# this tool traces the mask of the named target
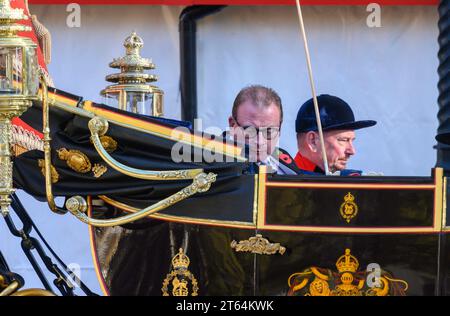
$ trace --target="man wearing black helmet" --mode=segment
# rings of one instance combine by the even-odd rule
[[[338,171],[352,176],[353,172],[347,172],[346,167],[349,160],[356,152],[353,143],[355,139],[355,130],[372,126],[376,124],[376,121],[368,120],[356,121],[352,110],[348,104],[340,98],[329,95],[321,95],[317,97],[323,133],[326,155],[328,163],[328,168],[331,173]],[[321,146],[315,113],[313,99],[310,99],[302,105],[297,114],[296,125],[298,152],[295,158],[296,165],[303,171],[325,174],[322,156]]]

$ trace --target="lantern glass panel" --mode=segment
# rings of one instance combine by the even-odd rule
[[[30,48],[27,48],[27,58],[26,60],[27,64],[27,68],[26,70],[28,74],[27,80],[27,84],[28,94],[31,96],[36,96],[38,95],[39,87],[39,69],[36,51],[36,48],[32,47],[28,47]]]
[[[23,67],[22,60],[22,47],[0,47],[0,95],[20,95],[23,93],[22,88],[22,73]]]
[[[134,113],[137,113],[145,115],[152,115],[152,106],[151,108],[152,100],[152,95],[144,92],[128,92],[127,95],[127,110]]]
[[[106,93],[102,98],[102,102],[107,105],[111,107],[118,108],[119,108],[118,103],[118,94],[110,93]]]

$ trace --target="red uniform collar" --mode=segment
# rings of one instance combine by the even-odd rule
[[[311,172],[317,172],[317,169],[321,169],[319,167],[308,159],[303,156],[302,156],[300,152],[298,152],[294,160],[296,164],[299,169]]]

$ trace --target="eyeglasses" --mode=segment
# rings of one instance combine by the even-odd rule
[[[243,129],[244,135],[250,139],[250,138],[254,138],[260,133],[262,134],[264,138],[268,140],[272,140],[276,138],[279,134],[280,132],[280,128],[278,127],[263,127],[247,126],[243,126],[239,124],[237,120],[233,118],[237,125]]]

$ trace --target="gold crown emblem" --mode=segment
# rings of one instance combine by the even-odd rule
[[[190,259],[185,255],[183,249],[181,248],[179,248],[179,250],[178,254],[173,257],[172,260],[172,265],[174,269],[187,269],[190,263]]]
[[[337,260],[336,265],[336,266],[340,273],[347,272],[356,272],[359,266],[359,264],[358,260],[354,256],[350,254],[351,250],[347,248],[344,255],[343,255]]]
[[[354,197],[349,191],[348,193],[344,198],[345,202],[349,203],[354,201],[355,198]]]

